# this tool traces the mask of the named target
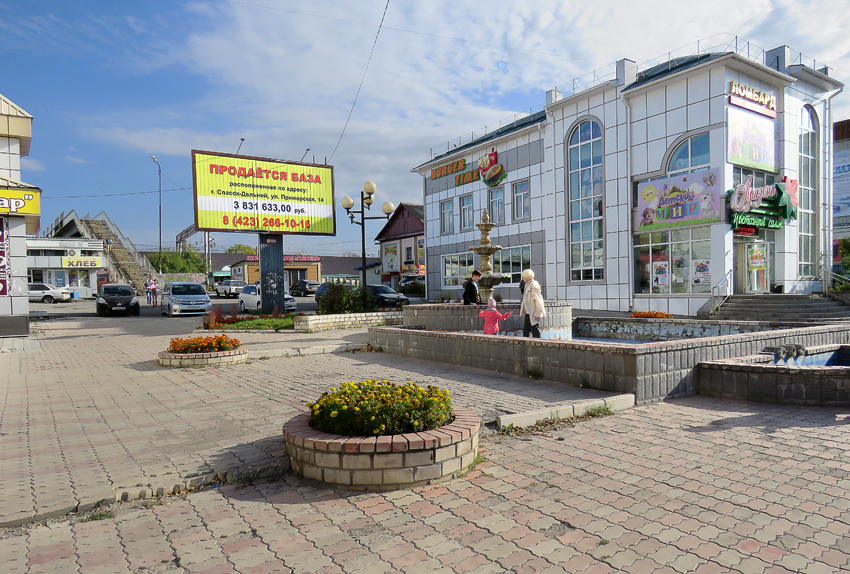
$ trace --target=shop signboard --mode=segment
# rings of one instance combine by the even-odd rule
[[[642,231],[722,221],[721,200],[723,193],[718,181],[718,170],[708,169],[693,173],[682,174],[664,179],[641,183],[638,187],[638,214],[640,218],[638,229]]]
[[[333,171],[332,166],[279,161],[271,159],[192,150],[193,179],[195,202],[195,229],[199,231],[250,232],[269,234],[317,235],[336,235],[334,200]]]
[[[850,149],[837,151],[833,155],[833,194],[834,216],[842,215],[843,216],[850,215]]]
[[[729,100],[730,104],[764,115],[770,118],[775,118],[777,113],[777,99],[775,94],[771,92],[755,89],[747,85],[739,83],[735,81],[730,81],[729,94]]]
[[[11,281],[10,246],[7,218],[0,216],[0,297],[9,296],[9,288]]]
[[[318,262],[321,260],[319,256],[299,255],[283,255],[283,262]]]
[[[728,107],[727,136],[727,161],[732,164],[743,166],[763,171],[776,172],[775,149],[776,144],[775,121],[770,118],[740,109]]]
[[[40,215],[40,192],[35,190],[29,189],[25,191],[21,190],[7,189],[0,189],[0,214],[25,215]]]
[[[760,187],[753,187],[754,176],[750,175],[744,182],[728,192],[727,198],[730,209],[730,222],[737,235],[752,235],[749,229],[781,229],[785,221],[791,219],[796,219],[799,202],[798,195],[798,181],[784,177],[782,182]]]
[[[102,267],[102,262],[101,257],[71,256],[67,256],[65,257],[61,257],[61,266],[64,268],[97,268]]]

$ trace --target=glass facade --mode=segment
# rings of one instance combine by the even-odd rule
[[[493,273],[508,273],[512,276],[509,280],[503,281],[503,284],[508,283],[519,283],[521,280],[521,272],[531,267],[530,246],[522,246],[524,247],[509,248],[503,249],[493,255]]]
[[[635,294],[670,294],[711,293],[710,261],[711,255],[710,230],[708,226],[640,234],[635,236],[634,258],[635,272]]]
[[[474,269],[473,256],[472,252],[452,255],[443,256],[443,286],[453,286],[462,285],[465,280],[464,277],[471,274]]]
[[[799,242],[798,259],[800,277],[814,277],[817,272],[818,231],[817,216],[818,188],[817,184],[818,170],[818,138],[817,125],[812,110],[805,106],[801,111],[798,139],[799,163],[799,173],[798,177],[799,195],[798,218]]]

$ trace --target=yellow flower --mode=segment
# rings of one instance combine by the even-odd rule
[[[337,411],[333,411],[330,414],[330,416],[331,418],[335,418],[338,414],[338,412]]]

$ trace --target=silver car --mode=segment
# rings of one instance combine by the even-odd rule
[[[262,306],[262,297],[260,285],[248,285],[243,288],[239,296],[238,301],[239,308],[243,313],[254,309],[261,310]],[[284,293],[284,311],[288,313],[297,311],[297,304],[295,298],[288,293]]]
[[[205,289],[201,284],[193,282],[169,282],[161,294],[160,309],[162,314],[170,317],[178,315],[210,313],[212,309],[212,303]]]

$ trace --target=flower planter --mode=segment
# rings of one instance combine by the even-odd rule
[[[158,354],[158,361],[160,365],[167,366],[185,367],[202,366],[218,366],[230,364],[245,363],[248,358],[248,354],[247,349],[237,349],[233,350],[195,353],[173,353],[165,351]]]
[[[325,482],[338,487],[355,490],[385,491],[440,482],[456,477],[467,469],[477,456],[480,418],[470,410],[454,407],[455,420],[450,424],[431,431],[374,437],[352,437],[328,434],[312,429],[309,425],[309,413],[298,415],[282,426],[292,469],[301,476]]]

